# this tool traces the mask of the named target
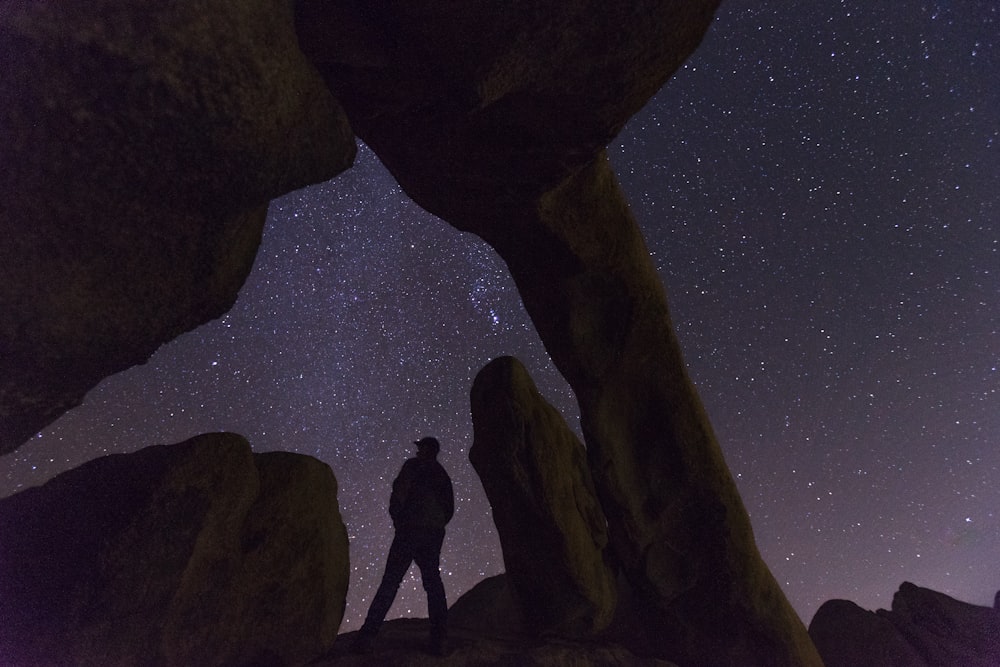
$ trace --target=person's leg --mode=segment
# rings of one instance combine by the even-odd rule
[[[427,595],[428,612],[431,625],[431,647],[434,652],[445,652],[446,640],[447,608],[446,595],[440,573],[440,552],[445,534],[443,530],[423,535],[414,552],[414,559],[420,570],[423,587]]]
[[[359,634],[369,638],[374,637],[377,633],[393,602],[399,586],[413,559],[413,550],[409,540],[397,533],[394,538],[387,557],[385,569],[381,583],[372,601],[365,621]]]

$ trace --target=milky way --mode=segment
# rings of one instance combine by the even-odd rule
[[[989,2],[813,2],[726,2],[699,50],[608,149],[666,286],[684,354],[746,503],[762,553],[805,622],[826,598],[849,598],[868,608],[885,607],[904,579],[985,605],[1000,586],[1000,391],[1000,10]],[[450,601],[504,565],[486,499],[466,456],[472,440],[468,393],[477,370],[499,354],[520,357],[545,395],[577,429],[574,399],[542,348],[501,259],[479,238],[456,231],[410,202],[364,145],[354,168],[332,181],[276,199],[253,272],[230,313],[164,346],[147,364],[107,379],[73,411],[4,460],[3,496],[99,455],[177,441],[207,431],[229,430],[245,434],[257,451],[284,449],[312,455],[330,464],[341,484],[339,500],[351,540],[352,580],[344,629],[357,627],[379,579],[392,528],[385,507],[393,478],[419,436],[436,434],[443,443],[442,461],[454,478],[458,505],[441,560]],[[427,613],[419,579],[410,574],[389,616]]]

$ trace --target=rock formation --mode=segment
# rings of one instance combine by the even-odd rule
[[[300,186],[326,180],[351,164],[356,146],[348,122],[328,90],[296,45],[291,2],[206,2],[191,0],[140,6],[124,0],[84,2],[14,2],[0,1],[0,274],[0,454],[10,451],[82,399],[101,379],[145,360],[163,343],[229,310],[252,264],[270,199]]]
[[[698,45],[719,0],[642,0],[626,3],[586,0],[542,4],[529,0],[427,0],[362,3],[306,0],[290,3],[178,2],[143,8],[120,0],[89,3],[6,3],[0,16],[4,63],[0,67],[0,145],[4,150],[0,184],[4,243],[0,248],[0,359],[6,371],[0,390],[0,449],[8,451],[73,404],[100,378],[145,359],[162,342],[227,310],[251,262],[268,198],[308,182],[324,180],[348,165],[354,150],[346,119],[419,204],[459,228],[480,235],[504,257],[545,346],[578,397],[591,472],[609,526],[609,544],[640,604],[649,608],[659,652],[683,664],[818,665],[809,637],[758,554],[745,510],[687,373],[669,319],[665,295],[640,233],[601,150]]]
[[[301,664],[330,648],[343,616],[348,580],[347,535],[337,507],[337,483],[328,466],[308,457],[287,453],[252,454],[246,440],[233,434],[209,434],[172,446],[151,447],[136,453],[100,458],[0,502],[0,662],[11,667],[35,665],[198,665]]]
[[[537,641],[537,635],[532,635],[531,629],[525,625],[519,605],[515,600],[509,585],[509,580],[505,572],[485,579],[460,596],[449,609],[448,619],[450,632],[457,629],[483,636],[497,638],[519,637],[526,636],[533,641]]]
[[[616,607],[615,573],[606,561],[607,523],[594,491],[584,448],[557,411],[542,398],[523,365],[508,356],[493,361],[478,373],[471,391],[471,408],[475,439],[468,455],[484,486],[501,541],[507,577],[522,617],[530,631],[543,635],[584,636],[600,632],[609,626]]]
[[[669,317],[665,296],[642,236],[603,156],[547,195],[518,221],[516,234],[491,239],[510,267],[525,304],[553,360],[572,386],[578,401],[592,474],[609,526],[611,548],[637,595],[646,598],[660,642],[660,653],[681,664],[807,665],[819,663],[805,629],[758,554],[748,519],[701,403],[689,379]]]
[[[958,601],[944,594],[904,582],[894,596],[891,610],[868,611],[847,600],[831,600],[821,606],[809,626],[809,631],[827,667],[994,667],[1000,663],[1000,611]]]
[[[304,52],[316,65],[347,112],[354,130],[378,155],[413,200],[458,228],[478,234],[502,255],[548,352],[577,395],[594,482],[609,522],[611,546],[635,590],[657,611],[661,652],[684,664],[806,665],[820,662],[804,628],[757,552],[749,521],[683,362],[669,318],[665,295],[640,233],[602,151],[609,139],[668,77],[699,42],[717,2],[644,2],[620,4],[581,0],[539,8],[537,3],[486,0],[464,3],[412,2],[333,11],[328,3],[305,0],[299,4],[299,35]],[[362,54],[344,47],[358,40],[367,46]]]
[[[424,0],[354,3],[301,0],[296,4],[298,33],[302,50],[317,67],[348,114],[353,130],[371,147],[416,203],[457,227],[474,231],[496,226],[499,233],[513,223],[512,214],[535,202],[593,159],[695,49],[711,21],[718,0],[636,0],[626,3],[577,0],[541,4],[532,0]]]

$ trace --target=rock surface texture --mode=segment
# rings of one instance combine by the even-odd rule
[[[244,438],[231,434],[206,434],[177,445],[151,447],[136,453],[98,458],[45,484],[0,501],[0,663],[8,667],[48,665],[298,665],[330,649],[343,616],[348,580],[347,535],[337,507],[337,482],[328,466],[310,457],[286,453],[253,454]]]
[[[163,343],[229,310],[253,262],[270,199],[305,184],[325,181],[351,164],[356,146],[348,122],[328,90],[296,45],[291,2],[205,2],[194,0],[140,5],[122,0],[83,2],[4,2],[0,6],[0,284],[0,454],[13,449],[79,401],[101,379],[145,360]]]
[[[539,635],[588,636],[608,628],[616,607],[616,575],[607,562],[607,523],[594,491],[584,448],[556,410],[543,399],[522,364],[509,356],[493,360],[477,375],[471,391],[471,407],[475,439],[468,455],[485,488],[500,538],[507,578],[526,628]]]
[[[809,631],[827,667],[994,667],[1000,664],[1000,610],[961,602],[941,593],[904,582],[894,596],[891,610],[867,611],[846,600],[830,600],[820,607],[809,626]]]
[[[820,664],[808,635],[757,552],[746,512],[684,365],[669,318],[665,294],[635,221],[602,152],[607,143],[699,44],[719,0],[572,0],[552,4],[525,0],[391,0],[375,3],[314,0],[232,3],[185,0],[148,7],[119,1],[4,4],[0,16],[0,100],[0,192],[0,233],[0,365],[0,450],[10,450],[65,410],[104,376],[146,359],[160,343],[227,310],[251,263],[268,199],[305,183],[327,179],[351,163],[354,131],[371,147],[417,203],[459,228],[480,235],[503,256],[550,355],[577,395],[592,480],[608,524],[608,552],[621,566],[647,632],[645,650],[687,666],[729,664],[782,666]]]

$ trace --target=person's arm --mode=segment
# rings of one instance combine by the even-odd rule
[[[399,522],[402,518],[413,484],[413,471],[412,460],[407,460],[404,464],[400,472],[394,480],[389,505],[389,514],[392,519],[394,527],[398,527]]]
[[[443,479],[441,497],[442,506],[445,511],[445,523],[449,522],[454,514],[454,498],[453,485],[447,472],[443,472]]]

